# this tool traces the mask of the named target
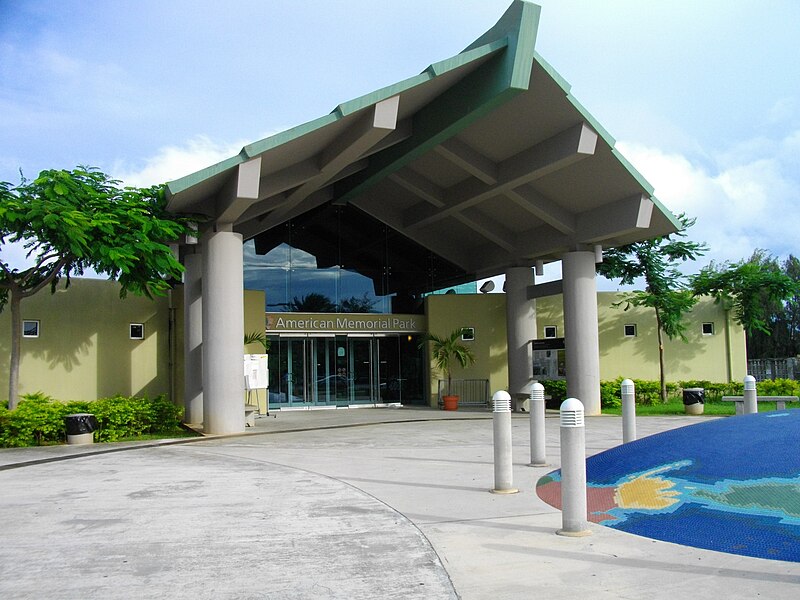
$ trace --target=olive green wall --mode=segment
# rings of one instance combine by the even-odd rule
[[[177,287],[170,298],[147,299],[130,295],[121,300],[117,283],[91,279],[73,279],[69,289],[60,288],[53,296],[47,289],[22,302],[23,318],[40,320],[40,338],[23,338],[20,377],[20,394],[40,391],[60,400],[93,399],[115,395],[169,394],[178,404],[183,402],[183,353],[182,286]],[[703,299],[688,316],[687,343],[667,340],[665,346],[667,380],[741,381],[746,374],[745,333],[711,299]],[[455,369],[454,378],[489,379],[491,392],[507,388],[505,294],[429,295],[426,304],[429,332],[447,335],[456,328],[473,327],[476,340],[467,343],[475,353],[477,363],[466,370]],[[611,306],[620,297],[614,292],[600,292],[598,299],[601,380],[611,380],[619,376],[654,380],[658,378],[658,352],[653,311],[634,307],[627,311]],[[564,336],[561,295],[537,299],[537,325],[541,337],[545,326],[556,325],[558,338]],[[244,290],[245,332],[261,331],[265,328],[264,292]],[[7,310],[0,314],[0,398],[7,399],[10,340],[10,315]],[[145,340],[129,340],[129,323],[145,324]],[[435,407],[438,373],[432,373],[429,382],[429,402]],[[624,324],[636,324],[637,336],[629,339],[624,336]],[[714,323],[714,335],[701,335],[702,322]],[[244,352],[259,353],[264,350],[256,344],[243,348]],[[171,348],[170,312],[175,315]],[[174,381],[170,380],[170,364],[174,364]]]
[[[667,381],[706,380],[714,382],[741,381],[747,373],[745,333],[711,298],[703,298],[687,316],[687,343],[677,340],[665,340],[665,369]],[[480,294],[476,295],[440,295],[427,297],[429,331],[439,334],[449,333],[457,327],[475,327],[476,341],[471,343],[478,359],[473,367],[459,372],[455,377],[489,379],[491,392],[507,388],[505,294]],[[652,309],[632,307],[628,310],[611,306],[622,297],[615,292],[599,292],[598,297],[598,310],[601,380],[612,380],[618,377],[653,380],[659,379],[658,350],[654,316]],[[556,337],[564,337],[562,295],[536,299],[537,330],[543,338],[545,326],[556,326]],[[431,402],[435,405],[438,374],[432,372],[430,380]],[[637,337],[624,337],[625,324],[636,324]],[[714,335],[701,335],[703,322],[713,323]]]
[[[710,298],[702,298],[687,316],[686,344],[678,339],[664,341],[665,371],[667,381],[704,380],[715,382],[742,381],[746,373],[746,344],[744,330]],[[598,314],[601,380],[612,380],[620,377],[653,380],[659,379],[658,348],[654,310],[643,307],[613,307],[623,297],[615,292],[598,292]],[[537,316],[538,330],[542,336],[546,325],[556,325],[558,337],[563,337],[562,295],[537,299]],[[625,324],[636,325],[637,337],[624,337]],[[714,324],[714,335],[702,335],[702,325],[706,321]]]
[[[92,400],[117,394],[154,396],[165,393],[180,405],[183,401],[183,349],[182,286],[177,286],[170,296],[152,300],[129,294],[125,299],[120,299],[118,283],[106,280],[73,278],[69,288],[60,287],[54,295],[47,289],[22,302],[23,319],[40,320],[40,337],[23,339],[20,374],[20,394],[40,391],[60,400]],[[7,400],[10,345],[10,312],[6,310],[0,313],[0,398]],[[263,291],[244,290],[245,331],[263,331],[265,327]],[[130,323],[144,323],[146,337],[142,340],[129,340]],[[244,352],[263,353],[263,347],[257,344],[242,348]],[[174,315],[173,331],[170,337],[170,313]],[[170,364],[174,364],[174,381],[170,377]]]
[[[155,396],[169,391],[169,371],[166,367],[169,357],[169,302],[167,298],[148,299],[130,295],[124,300],[119,298],[119,286],[113,282],[89,279],[73,279],[68,289],[61,286],[53,295],[48,288],[23,301],[21,305],[23,319],[40,320],[40,334],[38,338],[22,338],[19,394],[41,391],[59,400],[91,400],[118,394]],[[10,344],[10,312],[6,310],[0,313],[0,397],[7,400]],[[144,340],[131,340],[129,336],[130,323],[144,323]]]
[[[427,296],[426,301],[426,310],[429,332],[440,335],[449,335],[453,330],[471,326],[475,331],[475,340],[463,342],[475,353],[476,363],[464,371],[457,365],[453,372],[453,379],[488,379],[491,391],[507,388],[508,382],[508,370],[506,356],[506,318],[504,294],[445,294]],[[430,405],[436,407],[437,399],[438,379],[446,377],[432,370],[429,381]]]

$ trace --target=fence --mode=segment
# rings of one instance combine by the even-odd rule
[[[748,360],[748,374],[752,375],[757,381],[771,380],[776,379],[791,379],[795,380],[800,379],[800,361],[796,358],[784,358],[782,359],[756,359]]]
[[[465,406],[486,408],[490,407],[489,379],[452,379],[449,394],[459,396],[459,407]],[[443,402],[442,397],[447,387],[447,380],[438,380],[438,404],[441,409]]]

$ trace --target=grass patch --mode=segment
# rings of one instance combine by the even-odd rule
[[[166,439],[193,438],[202,436],[196,432],[187,429],[179,428],[172,432],[168,432],[145,434],[125,437],[115,441],[122,442],[131,442],[148,441]]]
[[[636,405],[636,411],[637,416],[652,416],[685,415],[685,408],[681,399],[663,404],[658,404],[650,406],[642,405]],[[735,415],[735,404],[732,402],[711,402],[707,401],[704,406],[704,410],[703,415],[718,416],[731,416]],[[776,404],[773,402],[758,402],[758,408],[759,412],[766,412],[776,410]],[[621,408],[617,407],[613,408],[603,408],[601,413],[612,415],[621,415]],[[786,408],[800,408],[800,403],[787,403]]]

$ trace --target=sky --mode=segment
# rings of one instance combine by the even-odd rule
[[[176,179],[238,153],[243,145],[327,114],[339,104],[418,73],[432,63],[457,54],[496,22],[512,0],[11,0],[0,0],[0,180],[18,183],[20,169],[29,179],[44,169],[93,165],[130,185],[144,186]],[[617,147],[655,188],[655,195],[673,212],[697,218],[689,237],[709,244],[710,252],[686,271],[692,273],[709,262],[737,262],[760,248],[781,259],[800,252],[800,68],[797,58],[800,35],[800,3],[795,0],[543,0],[536,49],[572,86],[572,92],[617,141]],[[13,261],[16,249],[0,249],[0,258]],[[558,268],[548,264],[544,280],[557,276]]]

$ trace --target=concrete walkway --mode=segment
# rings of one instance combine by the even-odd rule
[[[529,468],[528,417],[513,416],[515,482],[519,495],[489,494],[493,482],[491,413],[448,412],[426,409],[390,408],[289,412],[259,419],[247,435],[187,441],[0,450],[0,598],[275,598],[426,598],[500,599],[545,596],[552,598],[790,598],[800,592],[800,565],[711,552],[643,538],[593,525],[590,538],[566,538],[553,534],[561,525],[560,513],[536,497],[535,481],[558,465],[558,418],[547,418],[548,455],[553,464],[546,468]],[[592,454],[619,444],[622,424],[616,416],[587,418],[587,453]],[[639,418],[639,437],[697,422],[701,417]]]

